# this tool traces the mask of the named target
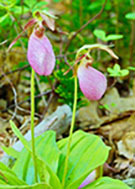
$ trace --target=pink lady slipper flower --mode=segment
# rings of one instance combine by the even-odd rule
[[[39,13],[41,12],[36,12],[37,19],[35,18],[30,20],[24,27],[23,31],[18,35],[10,45],[9,48],[9,50],[22,35],[26,30],[34,25],[34,28],[32,33],[29,39],[28,44],[27,56],[29,63],[34,70],[34,71],[40,75],[44,75],[46,76],[51,74],[54,68],[55,64],[55,57],[52,46],[50,42],[46,36],[45,37],[44,30],[45,32],[44,26],[47,26],[49,29],[54,30],[54,23],[53,19],[48,17],[43,14]],[[39,21],[38,19],[39,16]]]
[[[95,69],[87,62],[85,58],[83,58],[78,68],[77,72],[77,76],[78,76],[80,88],[84,95],[90,100],[99,100],[103,95],[107,87],[107,81],[105,77],[102,73]]]
[[[80,88],[84,95],[90,100],[99,100],[103,95],[104,94],[107,87],[107,81],[105,76],[100,72],[94,68],[92,66],[92,58],[89,54],[88,56],[89,51],[85,54],[86,55],[81,57],[83,57],[80,62],[80,64],[77,69],[77,74],[79,81]],[[80,49],[79,50],[77,55],[79,55],[80,52],[85,50],[87,48],[90,50],[94,48],[99,48],[105,50],[111,54],[114,58],[118,58],[109,48],[103,45],[97,44],[93,45],[86,45]]]
[[[40,75],[44,75],[46,76],[51,74],[54,68],[55,64],[55,56],[53,51],[52,46],[50,42],[46,36],[44,34],[44,28],[42,27],[41,27],[34,29],[34,30],[29,39],[28,46],[27,57],[29,62],[31,66],[35,71],[37,73]]]
[[[79,189],[83,188],[87,185],[94,181],[95,181],[98,176],[96,175],[98,175],[98,171],[96,170],[95,170],[91,172],[82,183],[78,188]]]

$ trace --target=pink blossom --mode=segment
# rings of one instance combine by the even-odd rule
[[[81,62],[81,63],[78,68],[77,73],[79,79],[79,83],[81,90],[86,97],[87,98],[90,100],[99,100],[103,95],[107,87],[107,81],[104,75],[100,72],[95,69],[85,62]]]
[[[83,188],[84,187],[89,184],[95,180],[97,175],[96,174],[96,170],[95,170],[91,172],[82,183],[78,188],[79,189]]]
[[[52,46],[49,40],[48,39],[41,30],[41,33],[38,32],[40,31],[34,31],[31,35],[29,39],[28,46],[27,57],[29,62],[31,66],[35,71],[37,73],[40,75],[44,75],[46,76],[51,74],[54,68],[55,64],[55,56],[53,51]]]

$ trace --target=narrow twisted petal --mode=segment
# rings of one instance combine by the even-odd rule
[[[33,32],[29,39],[28,46],[27,57],[30,64],[37,74],[38,73],[40,75],[44,75],[46,76],[51,74],[54,68],[55,64],[55,56],[53,51],[52,46],[50,42],[46,36],[44,34],[41,38],[37,37]]]
[[[90,66],[87,67],[85,64],[80,64],[79,69],[78,67],[77,73],[79,80],[79,82],[81,90],[86,97],[87,98],[90,100],[99,100],[103,95],[106,89],[107,85],[107,81],[104,75],[100,72]]]

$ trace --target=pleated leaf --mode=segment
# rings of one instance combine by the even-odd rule
[[[96,168],[104,164],[104,163],[107,159],[109,151],[110,148],[106,146],[98,136],[91,134],[86,133],[82,131],[78,131],[73,134],[70,156],[68,164],[68,171],[66,177],[66,181],[65,188],[68,189],[74,188],[78,188],[85,178]],[[58,174],[58,175],[61,181],[62,179],[64,166],[60,166],[65,164],[65,157],[67,148],[67,144],[68,138],[62,140],[57,143],[59,148],[62,152],[62,153],[59,165]]]
[[[18,178],[14,172],[5,165],[4,164],[0,162],[0,184],[4,184],[5,183],[11,185],[17,185],[15,184],[22,185],[27,185],[24,181]]]
[[[39,184],[34,184],[30,186],[27,185],[26,187],[25,185],[21,186],[15,185],[16,186],[5,185],[1,185],[0,183],[0,189],[54,189],[52,187],[45,183],[37,183]]]
[[[130,187],[128,186],[123,182],[119,180],[110,178],[108,177],[103,177],[99,179],[83,188],[84,189],[130,189]]]
[[[39,177],[40,177],[40,179],[42,174],[42,178],[41,180],[48,183],[49,184],[53,187],[55,186],[59,188],[61,188],[61,185],[59,180],[56,174],[55,173],[57,172],[59,157],[60,153],[55,141],[56,141],[55,136],[55,132],[51,131],[47,131],[40,136],[36,138],[35,147],[36,145],[36,151],[38,166],[38,171],[40,172]],[[33,184],[34,182],[34,167],[32,158],[31,153],[30,142],[28,142],[20,132],[13,122],[12,122],[11,126],[14,132],[21,141],[23,144],[25,148],[21,151],[19,156],[13,167],[13,171],[17,174],[19,178],[24,180],[29,184]],[[43,175],[45,175],[44,179],[43,180]]]

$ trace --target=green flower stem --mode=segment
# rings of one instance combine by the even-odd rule
[[[67,148],[67,152],[65,160],[65,164],[63,177],[62,184],[62,185],[64,189],[66,175],[67,173],[68,167],[68,163],[70,151],[70,148],[72,140],[72,136],[75,122],[75,118],[77,103],[77,76],[75,76],[74,79],[74,102],[73,109],[72,120],[70,130],[68,144]]]
[[[38,182],[37,175],[37,170],[36,157],[35,148],[35,144],[34,129],[34,116],[35,108],[34,93],[35,92],[34,87],[35,84],[34,81],[35,72],[32,68],[31,81],[31,134],[32,148],[32,156],[34,165],[35,177],[35,182]]]

